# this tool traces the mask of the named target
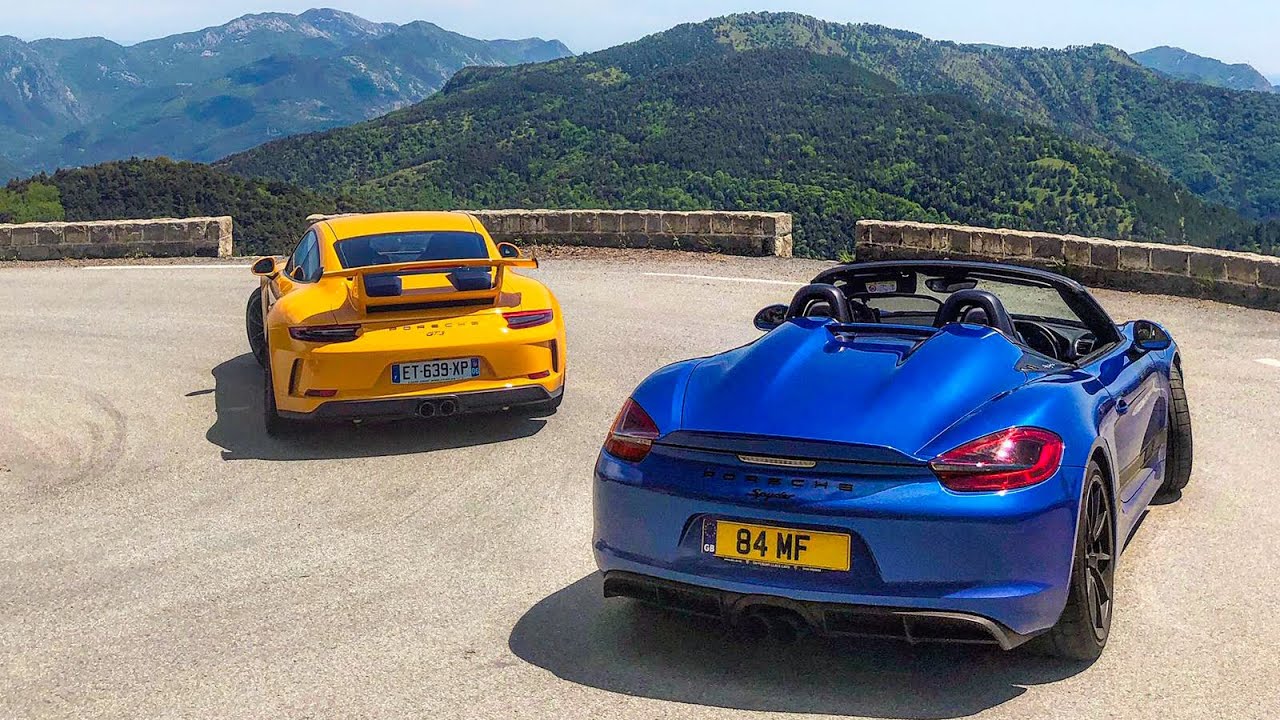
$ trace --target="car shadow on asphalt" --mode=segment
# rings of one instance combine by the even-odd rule
[[[369,424],[340,423],[306,426],[284,438],[271,438],[265,434],[262,403],[264,373],[251,354],[245,354],[214,367],[216,420],[206,433],[207,440],[223,449],[223,460],[259,459],[279,461],[371,457],[423,453],[440,450],[483,445],[533,436],[546,425],[546,420],[511,414],[478,415],[452,418],[448,421],[411,421]],[[203,392],[198,390],[187,396],[199,396]]]
[[[592,574],[540,601],[517,622],[508,640],[514,655],[567,681],[626,695],[737,710],[894,718],[960,718],[1000,705],[1026,692],[1026,686],[1054,682],[1082,672],[1088,665],[1038,656],[1025,651],[1010,652],[969,646],[918,645],[865,640],[806,638],[788,647],[748,640],[726,629],[722,624],[655,609],[630,600],[602,598],[599,574]]]

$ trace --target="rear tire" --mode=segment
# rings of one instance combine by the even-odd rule
[[[1097,464],[1090,461],[1080,512],[1073,565],[1067,602],[1059,621],[1044,637],[1044,648],[1049,654],[1073,660],[1092,661],[1101,655],[1109,636],[1114,601],[1115,537],[1110,491]]]
[[[251,351],[259,365],[266,369],[267,365],[267,343],[263,313],[262,288],[260,287],[251,293],[246,308],[246,331]]]
[[[1191,419],[1181,369],[1175,364],[1171,369],[1169,378],[1171,394],[1169,412],[1168,445],[1165,478],[1159,495],[1176,497],[1188,484],[1191,476],[1193,460],[1193,440]]]
[[[281,416],[277,408],[272,371],[268,362],[264,367],[263,419],[265,432],[270,437],[277,438],[286,437],[298,428],[298,424]]]

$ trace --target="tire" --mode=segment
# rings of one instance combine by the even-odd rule
[[[264,368],[263,417],[265,433],[270,437],[277,438],[286,437],[296,431],[298,424],[281,416],[276,404],[273,378],[269,363]]]
[[[1082,498],[1074,559],[1067,602],[1059,621],[1044,637],[1043,647],[1048,653],[1058,657],[1081,661],[1093,661],[1101,655],[1109,636],[1114,604],[1114,580],[1116,543],[1110,491],[1097,464],[1092,461],[1087,470],[1085,489]]]
[[[267,365],[267,343],[263,313],[262,288],[260,287],[251,293],[246,308],[246,332],[251,351],[259,365],[265,369]]]
[[[1193,439],[1191,418],[1181,370],[1175,364],[1171,369],[1169,378],[1171,394],[1169,413],[1168,446],[1165,479],[1158,494],[1167,497],[1175,497],[1188,485],[1191,476],[1193,460]]]

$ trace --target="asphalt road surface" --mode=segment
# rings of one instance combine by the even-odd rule
[[[562,299],[570,327],[570,386],[562,411],[546,421],[495,416],[445,424],[331,428],[291,442],[270,441],[261,433],[259,372],[246,350],[242,307],[255,281],[247,270],[214,266],[133,269],[50,266],[0,270],[0,718],[299,717],[564,718],[726,718],[782,713],[889,718],[1280,718],[1280,531],[1280,315],[1182,299],[1100,292],[1101,301],[1117,319],[1150,318],[1167,323],[1183,346],[1196,434],[1195,474],[1180,502],[1153,508],[1120,561],[1114,634],[1103,658],[1089,667],[985,649],[808,640],[788,648],[750,645],[712,626],[602,597],[590,553],[590,471],[602,437],[624,398],[644,375],[667,362],[735,347],[755,337],[751,316],[764,304],[786,300],[822,263],[615,252],[553,259],[538,273]]]

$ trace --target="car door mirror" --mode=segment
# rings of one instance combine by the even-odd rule
[[[754,326],[761,331],[770,331],[780,326],[785,322],[788,311],[788,305],[776,304],[764,308],[757,313],[754,320]]]
[[[522,254],[521,250],[516,245],[506,242],[498,243],[497,247],[500,257],[507,259],[512,259],[521,258]]]
[[[1172,340],[1169,334],[1162,328],[1154,322],[1143,320],[1135,322],[1133,331],[1134,339],[1134,348],[1142,353],[1164,351],[1171,346]]]
[[[254,275],[261,277],[273,277],[276,273],[276,266],[277,260],[273,257],[261,257],[253,264],[251,269]]]

